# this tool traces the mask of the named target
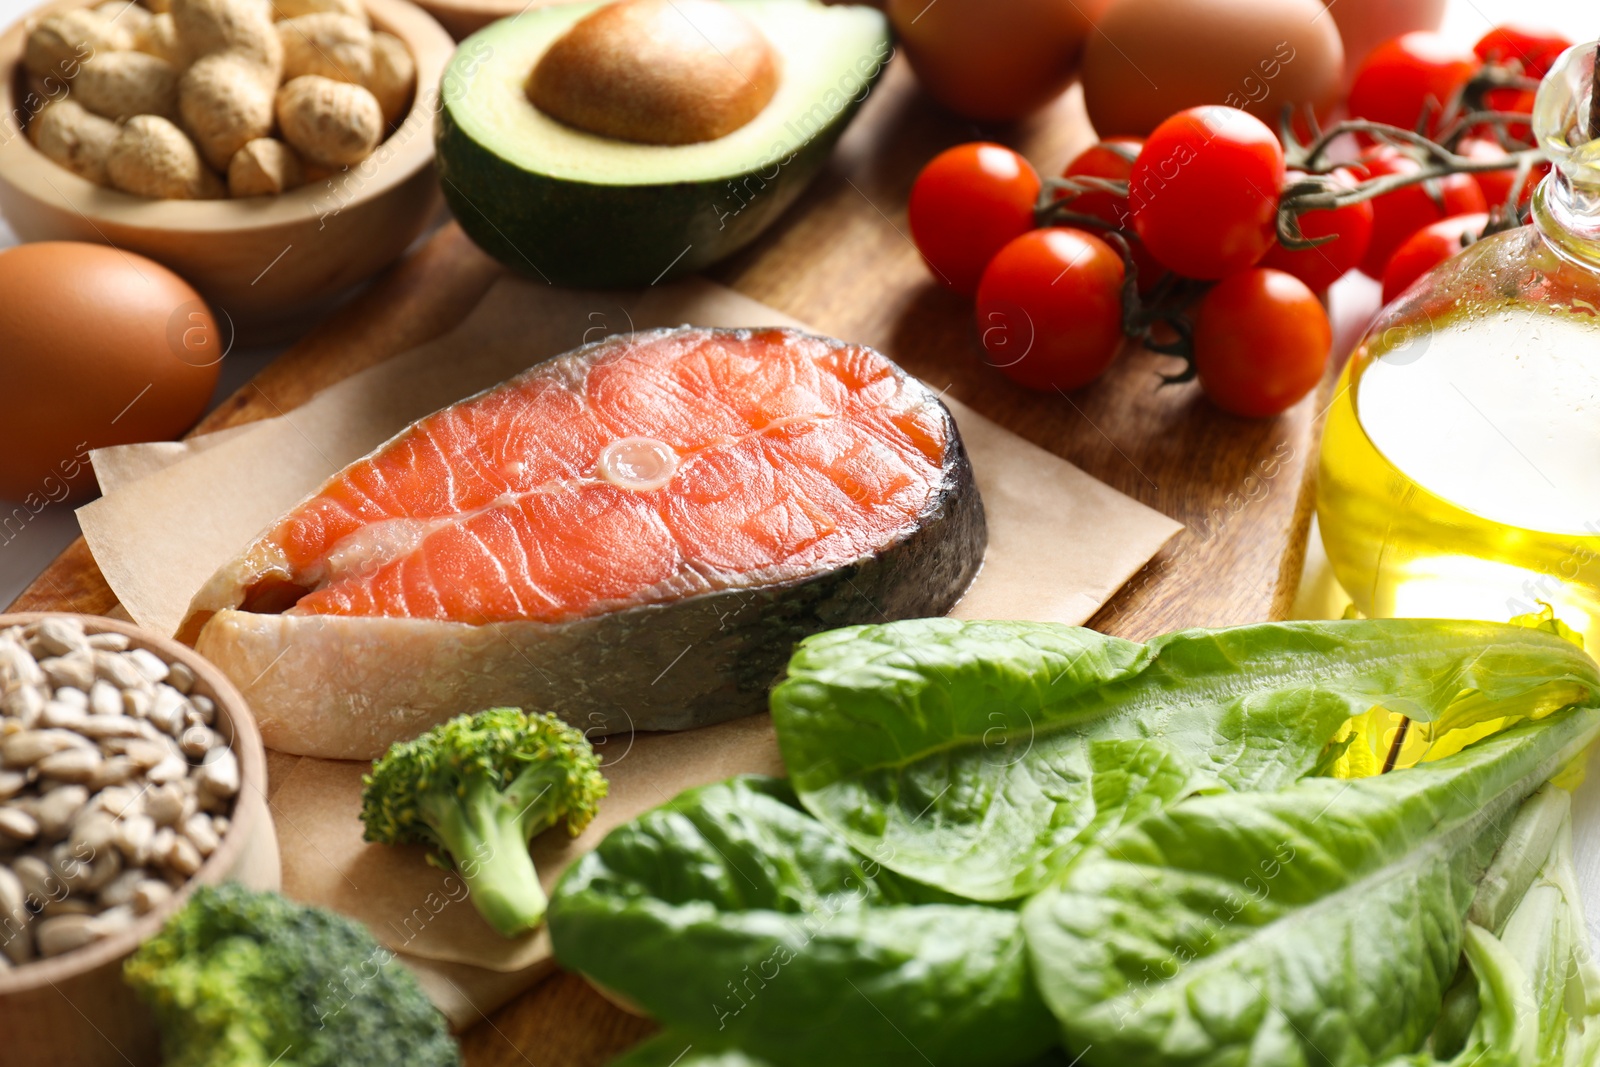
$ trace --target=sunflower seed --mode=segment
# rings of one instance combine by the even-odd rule
[[[41,620],[33,626],[30,644],[35,657],[57,657],[84,650],[89,647],[81,623],[76,620],[59,617],[50,617]]]
[[[14,719],[19,720],[26,726],[31,727],[37,722],[46,702],[46,698],[39,686],[13,682],[14,688],[10,689],[0,701],[0,712]]]
[[[90,711],[97,716],[121,716],[123,712],[123,702],[121,692],[114,686],[102,678],[92,684],[88,697],[88,706]]]
[[[198,713],[201,722],[209,726],[214,724],[215,718],[215,704],[212,699],[203,695],[191,695],[190,700],[191,707]]]
[[[240,787],[239,769],[237,759],[231,748],[219,746],[207,754],[199,773],[199,785],[206,791],[218,796],[234,796]]]
[[[170,783],[148,789],[144,798],[144,811],[159,825],[170,825],[178,821],[182,816],[186,798],[182,789],[175,784]]]
[[[175,830],[169,826],[164,826],[157,830],[151,840],[149,847],[149,856],[156,863],[164,866],[170,864],[171,853],[178,838]]]
[[[20,841],[30,841],[37,837],[39,832],[39,823],[32,815],[18,807],[8,805],[0,807],[0,833],[13,840]]]
[[[135,889],[133,903],[135,910],[141,915],[146,914],[164,904],[172,895],[172,889],[165,882],[155,879],[147,879]]]
[[[59,838],[72,823],[88,799],[88,791],[83,785],[69,784],[60,786],[38,798],[32,806],[32,813],[39,822],[41,835],[49,839]]]
[[[140,868],[125,869],[103,887],[99,893],[99,902],[108,908],[133,904],[137,887],[149,876]]]
[[[173,869],[186,876],[191,876],[198,871],[202,863],[202,857],[195,844],[186,837],[177,836],[169,850],[168,863]]]
[[[211,817],[204,813],[197,812],[183,822],[183,834],[194,846],[202,857],[211,855],[220,844],[219,836],[213,826]]]
[[[106,632],[88,635],[85,641],[91,649],[119,652],[127,649],[130,645],[130,639],[124,634],[113,632]]]
[[[116,845],[129,862],[142,865],[150,859],[150,848],[156,829],[155,822],[148,815],[136,814],[118,820],[113,838]]]
[[[166,683],[183,694],[188,695],[192,690],[196,677],[192,669],[188,665],[181,662],[174,662],[168,668]]]
[[[143,791],[120,785],[105,788],[94,798],[93,807],[105,812],[114,818],[120,818],[142,812],[143,800]]]
[[[91,686],[96,676],[96,669],[91,654],[76,652],[41,660],[38,665],[53,688],[69,687],[85,691]]]
[[[93,903],[85,899],[71,896],[47,902],[43,907],[40,913],[41,917],[48,918],[69,915],[92,916],[97,910]]]
[[[90,919],[95,937],[104,937],[124,931],[133,925],[136,915],[131,905],[113,906]]]
[[[96,894],[123,870],[123,861],[120,853],[111,848],[97,854],[88,865],[88,872],[76,888],[88,894]]]
[[[124,691],[146,689],[150,684],[134,663],[125,658],[125,654],[111,651],[94,651],[91,655],[97,677]]]
[[[36,855],[25,855],[12,862],[12,869],[24,890],[27,898],[34,908],[42,908],[46,903],[63,895],[63,888],[47,862]]]
[[[89,916],[68,914],[42,920],[38,925],[36,935],[39,953],[47,958],[63,954],[86,945],[95,940],[95,934]]]
[[[97,855],[113,844],[117,820],[105,813],[87,806],[72,827],[67,842],[80,854]]]
[[[35,686],[44,681],[43,673],[34,657],[20,644],[11,637],[0,641],[0,678],[29,686]]]
[[[29,767],[47,756],[73,748],[92,748],[91,743],[79,735],[66,730],[56,729],[45,729],[14,734],[0,741],[0,757],[10,768]]]
[[[55,689],[52,699],[60,703],[81,711],[86,711],[89,706],[89,698],[87,692],[82,689],[66,686]]]
[[[156,687],[153,701],[146,716],[151,723],[167,734],[175,737],[182,731],[184,724],[184,714],[187,709],[187,700],[179,691],[168,685],[162,684]]]
[[[120,713],[120,707],[119,712],[112,715],[93,715],[82,721],[76,728],[76,732],[95,740],[124,739],[141,737],[142,729],[140,722]]]
[[[41,776],[64,782],[84,784],[94,779],[101,765],[101,756],[96,750],[73,747],[53,753],[40,759],[34,766]]]
[[[68,730],[77,733],[88,718],[87,711],[56,700],[47,701],[40,715],[39,724],[47,728]]]
[[[189,766],[185,759],[178,753],[168,753],[162,760],[147,771],[146,776],[151,782],[162,784],[180,781],[189,773]]]
[[[125,659],[133,665],[146,680],[152,684],[162,682],[169,673],[169,665],[157,655],[147,649],[137,648],[123,654]]]
[[[135,689],[124,689],[123,695],[124,714],[142,721],[147,714],[153,698],[147,690]]]

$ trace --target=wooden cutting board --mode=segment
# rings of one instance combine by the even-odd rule
[[[1069,460],[1114,487],[1184,523],[1188,527],[1090,622],[1104,632],[1139,640],[1180,627],[1225,625],[1285,617],[1299,581],[1311,508],[1308,477],[1323,399],[1313,396],[1276,420],[1250,421],[1225,416],[1207,403],[1194,386],[1161,387],[1156,374],[1172,362],[1149,352],[1128,352],[1101,381],[1072,395],[1029,392],[983,364],[970,302],[934,286],[908,238],[906,196],[921,165],[946,146],[981,137],[1011,144],[1050,174],[1094,139],[1076,88],[1052,107],[1016,127],[980,130],[941,111],[919,94],[903,62],[895,63],[815,185],[762,241],[712,272],[716,280],[836,336],[880,346],[912,372],[1023,437]],[[284,413],[332,382],[448,331],[477,303],[499,271],[452,223],[205,418],[195,432],[206,432]],[[577,977],[558,974],[464,1034],[466,1062],[473,1067],[597,1067],[655,1028],[600,999]],[[117,604],[81,539],[66,550],[11,606],[11,610],[113,611]],[[1038,579],[1049,582],[1051,560],[1041,558]]]

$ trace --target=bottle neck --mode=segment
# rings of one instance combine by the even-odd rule
[[[1600,271],[1600,186],[1576,185],[1562,169],[1556,167],[1537,187],[1532,198],[1532,221],[1542,237],[1558,254],[1589,270]]]
[[[1535,191],[1532,203],[1533,220],[1543,238],[1560,254],[1592,270],[1600,267],[1600,130],[1594,129],[1597,117],[1591,100],[1595,85],[1596,44],[1575,45],[1562,54],[1539,85],[1531,122],[1536,140],[1551,163],[1551,171]]]

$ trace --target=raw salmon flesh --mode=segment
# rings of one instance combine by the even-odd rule
[[[759,711],[795,640],[828,627],[946,612],[981,565],[986,535],[982,508],[955,424],[934,394],[874,350],[791,331],[678,329],[622,336],[586,346],[422,419],[324,484],[215,575],[195,598],[181,632],[246,691],[269,745],[287,752],[364,759],[455,714],[504,703],[549,710],[596,732],[687,728]]]

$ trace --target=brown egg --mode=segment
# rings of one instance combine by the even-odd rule
[[[115,444],[175,438],[196,421],[207,405],[218,379],[222,342],[213,316],[194,289],[172,271],[142,256],[95,244],[47,241],[0,251],[0,477],[0,496],[34,513],[50,503],[87,495],[96,485],[86,457],[91,449]]]
[[[533,105],[566,124],[602,136],[643,143],[673,145],[716,140],[742,127],[765,108],[779,87],[780,65],[776,51],[754,23],[737,9],[714,0],[618,0],[584,17],[553,43],[537,63],[525,88]]]
[[[1204,104],[1228,105],[1249,111],[1277,130],[1284,105],[1312,104],[1321,115],[1337,101],[1343,72],[1343,51],[1337,25],[1320,0],[1117,0],[1100,20],[1084,51],[1082,81],[1088,114],[1099,136],[1146,135],[1159,123],[1180,110]]]
[[[964,117],[988,121],[1008,121],[1020,118],[1058,96],[1069,84],[1094,21],[1110,0],[989,0],[889,0],[887,10],[901,45],[925,90],[939,102]]]

